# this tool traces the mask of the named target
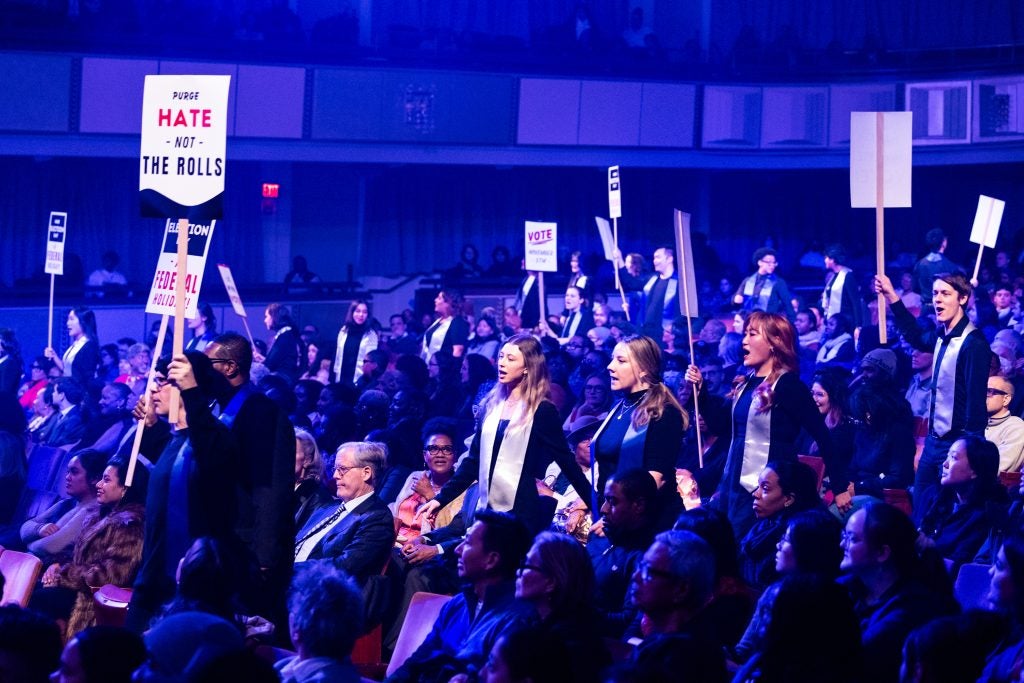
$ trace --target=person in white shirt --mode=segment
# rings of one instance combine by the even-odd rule
[[[997,445],[1000,456],[999,472],[1018,472],[1024,464],[1024,420],[1011,414],[1008,408],[1014,396],[1014,385],[1001,376],[993,376],[988,378],[986,405],[988,421],[985,431],[985,438]]]

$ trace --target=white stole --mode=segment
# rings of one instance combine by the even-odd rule
[[[822,302],[826,319],[832,315],[842,312],[842,294],[845,281],[850,269],[843,267],[835,275],[830,284],[823,293]]]
[[[533,425],[532,415],[520,425],[516,425],[520,410],[512,417],[503,437],[497,456],[493,477],[490,476],[495,438],[505,402],[503,401],[494,406],[486,415],[481,426],[480,447],[479,494],[477,509],[489,508],[498,511],[509,511],[513,509]]]
[[[746,425],[739,482],[744,489],[751,493],[757,488],[759,474],[764,468],[768,461],[771,438],[771,410],[758,412],[760,397],[754,396],[749,407]],[[738,402],[740,395],[747,390],[749,382],[745,382],[738,393],[734,403]],[[770,386],[773,392],[782,375]]]

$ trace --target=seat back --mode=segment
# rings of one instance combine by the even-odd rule
[[[902,511],[908,516],[912,516],[912,505],[909,493],[903,489],[883,489],[883,496],[884,502]]]
[[[407,660],[424,641],[431,630],[443,606],[450,600],[451,596],[425,592],[417,592],[412,597],[386,673],[389,677]]]
[[[820,491],[825,473],[825,467],[823,458],[809,455],[797,455],[800,462],[810,466],[815,472],[817,476],[817,488]]]
[[[990,564],[969,563],[961,566],[954,583],[954,595],[961,606],[964,610],[980,607],[985,607],[985,600],[990,584],[990,578],[989,574]]]
[[[95,615],[97,625],[124,626],[126,620],[128,608],[132,595],[132,589],[123,588],[110,584],[105,584],[93,594]]]
[[[28,461],[26,487],[37,490],[49,489],[53,474],[56,465],[63,457],[65,451],[61,449],[43,445],[35,445],[28,455]]]
[[[1021,472],[1001,472],[999,475],[999,479],[1002,484],[1013,493],[1016,493],[1020,486],[1021,480]]]
[[[3,549],[0,552],[0,573],[4,576],[5,582],[0,604],[16,603],[22,607],[27,605],[42,570],[42,561],[32,554]]]

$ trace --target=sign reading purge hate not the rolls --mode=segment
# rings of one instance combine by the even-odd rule
[[[140,158],[140,201],[142,216],[177,219],[186,217],[192,222],[204,223],[223,217],[223,205],[229,76],[150,76],[145,77]]]

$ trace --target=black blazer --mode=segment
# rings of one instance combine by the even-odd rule
[[[20,358],[16,356],[6,356],[4,360],[0,360],[0,393],[5,393],[16,394],[21,382],[22,377],[24,373],[24,369]]]
[[[580,311],[576,312],[580,314],[580,321],[578,325],[574,336],[579,336],[586,337],[587,332],[595,326],[592,312],[588,307],[583,306]],[[568,327],[568,314],[566,314],[567,322],[563,327],[560,336],[567,337],[569,332]]]
[[[387,505],[374,493],[369,498],[352,510],[318,542],[309,555],[308,560],[328,559],[351,576],[361,585],[370,577],[380,573],[389,559],[396,535],[393,517]],[[337,509],[337,505],[328,505],[315,512],[296,538],[301,538]]]
[[[592,487],[582,472],[567,444],[561,425],[561,420],[557,408],[550,401],[543,401],[536,410],[513,506],[513,510],[535,533],[551,525],[554,507],[549,504],[554,500],[546,496],[542,497],[537,493],[536,480],[542,479],[549,464],[555,460],[583,500],[590,500]],[[469,487],[478,476],[480,463],[480,431],[477,430],[467,455],[451,479],[442,489],[436,498],[442,507],[448,504]]]
[[[80,383],[84,389],[88,389],[93,383],[100,360],[99,351],[99,344],[93,339],[89,339],[74,357],[72,364],[70,375]]]
[[[286,375],[293,383],[299,375],[300,358],[302,358],[301,347],[302,343],[300,338],[293,328],[285,331],[276,338],[266,356],[263,364],[268,370]]]
[[[83,417],[83,409],[77,405],[72,407],[65,417],[58,413],[54,418],[48,434],[43,441],[46,445],[58,447],[66,446],[78,442],[85,433],[85,425]]]

